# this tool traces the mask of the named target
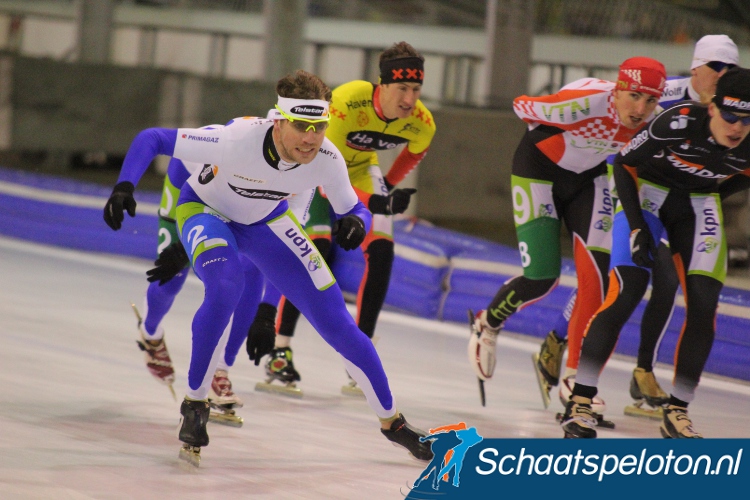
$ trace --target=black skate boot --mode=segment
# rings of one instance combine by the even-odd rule
[[[402,414],[399,413],[398,417],[391,423],[390,430],[380,429],[384,436],[396,446],[400,446],[408,450],[412,456],[420,460],[429,461],[434,457],[430,442],[421,442],[420,438],[428,435],[423,431],[415,428],[408,424]]]
[[[302,397],[303,393],[296,385],[296,382],[300,381],[301,377],[294,367],[292,359],[292,350],[288,347],[276,348],[271,352],[270,357],[266,364],[265,369],[267,377],[265,382],[260,382],[256,384],[255,389],[257,391],[278,393],[294,397]],[[281,383],[281,385],[272,383],[275,381]]]
[[[565,412],[562,418],[561,423],[564,433],[564,438],[597,438],[597,433],[595,428],[597,425],[597,419],[591,408],[591,399],[575,396],[567,402]],[[576,399],[582,402],[577,402]]]
[[[200,447],[209,445],[209,438],[206,430],[206,426],[209,419],[210,407],[207,400],[190,400],[186,397],[181,404],[180,413],[182,414],[181,425],[179,432],[179,440],[186,444],[182,446],[179,457],[197,467],[200,462]]]
[[[532,358],[543,401],[544,408],[547,408],[551,401],[550,395],[551,388],[558,385],[563,358],[567,345],[567,339],[562,339],[558,338],[555,331],[551,330],[541,345],[539,353],[533,353]]]
[[[632,405],[626,406],[624,411],[625,415],[644,417],[661,420],[663,416],[663,408],[669,401],[669,396],[659,385],[652,371],[648,372],[641,368],[635,368],[630,383],[630,394],[634,401]]]
[[[687,438],[700,439],[704,437],[701,434],[694,430],[692,422],[687,413],[687,408],[670,405],[664,407],[662,424],[661,423],[660,430],[662,437],[669,439],[672,438]]]
[[[276,348],[271,352],[270,357],[266,365],[266,374],[270,377],[283,383],[288,383],[301,381],[301,377],[294,367],[292,359],[292,350],[288,347],[283,348]]]

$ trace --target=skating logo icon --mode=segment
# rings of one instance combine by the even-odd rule
[[[460,476],[464,460],[469,449],[481,442],[484,438],[478,434],[476,428],[467,426],[463,421],[459,423],[430,429],[430,434],[419,439],[423,442],[430,441],[434,457],[427,466],[420,474],[407,498],[417,500],[435,497],[435,491],[446,493],[456,490],[460,484]]]
[[[713,252],[717,248],[719,247],[719,241],[711,237],[707,237],[704,241],[699,243],[696,248],[697,252],[704,252],[708,254]]]
[[[595,229],[601,230],[605,232],[609,232],[611,230],[613,223],[611,218],[605,216],[600,220],[595,223]]]
[[[539,209],[539,217],[551,217],[553,214],[554,208],[552,204],[540,204]]]

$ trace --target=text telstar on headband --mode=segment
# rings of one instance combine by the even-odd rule
[[[298,120],[312,123],[325,122],[330,121],[329,108],[329,103],[324,100],[302,99],[287,98],[279,96],[275,107],[282,115],[286,120],[293,121]]]

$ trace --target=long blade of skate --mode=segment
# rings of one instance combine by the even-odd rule
[[[224,425],[235,427],[242,427],[244,422],[243,418],[235,414],[229,414],[218,412],[212,411],[209,415],[209,421],[219,424]]]
[[[139,323],[139,324],[142,323],[143,320],[135,304],[131,302],[130,304],[136,316]]]
[[[301,398],[303,397],[303,391],[294,385],[280,385],[267,382],[257,382],[255,388],[256,391],[283,395],[288,397]]]
[[[647,418],[655,420],[663,420],[663,407],[653,408],[651,407],[645,408],[636,404],[632,404],[634,405],[629,405],[624,408],[624,414],[630,416],[643,418]]]
[[[179,459],[182,460],[195,467],[199,467],[200,463],[200,447],[196,447],[185,444],[181,448],[179,452]]]
[[[534,369],[542,398],[544,407],[546,409],[550,406],[551,400],[549,393],[550,391],[550,387],[546,380],[540,371],[538,367],[539,359],[539,353],[534,353],[532,356],[532,360]]]
[[[365,398],[364,391],[363,393],[362,389],[355,385],[348,384],[341,387],[341,393],[347,396]]]
[[[478,378],[479,391],[481,404],[484,408],[486,405],[486,395],[484,385],[484,381],[480,378]],[[470,309],[467,311],[469,320],[470,330],[470,335],[473,335],[472,325],[473,325],[475,318],[474,312]]]

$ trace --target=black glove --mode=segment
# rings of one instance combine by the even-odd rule
[[[276,307],[265,303],[260,303],[253,322],[249,329],[246,345],[247,352],[251,361],[254,360],[254,364],[258,366],[262,357],[269,353],[273,350],[275,343],[275,325]]]
[[[394,185],[390,183],[387,179],[388,178],[383,177],[383,180],[384,184],[389,192],[394,189]]]
[[[653,256],[656,256],[656,246],[651,233],[647,227],[632,230],[630,236],[630,247],[632,260],[636,265],[641,267],[652,268],[654,264]]]
[[[159,281],[159,285],[163,285],[172,279],[190,264],[189,258],[181,242],[178,241],[166,247],[160,254],[154,263],[156,267],[146,272],[148,276],[147,281],[152,282]]]
[[[134,186],[130,181],[124,181],[117,184],[114,188],[104,208],[104,219],[108,226],[114,230],[120,230],[124,217],[124,208],[130,216],[134,217],[136,213],[136,202],[133,196]]]
[[[360,246],[364,240],[366,233],[363,221],[359,217],[352,215],[347,215],[335,221],[332,228],[332,235],[335,236],[337,244],[344,250],[352,250]]]
[[[408,188],[404,189],[394,189],[388,196],[378,195],[371,195],[368,205],[370,212],[374,214],[382,214],[386,215],[399,214],[405,212],[409,205],[410,198],[417,190],[413,188]]]

